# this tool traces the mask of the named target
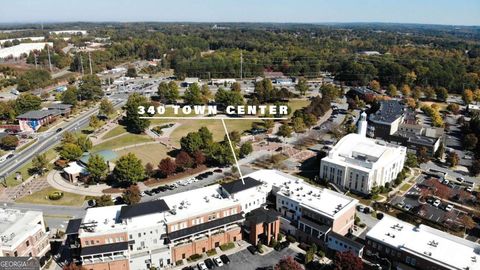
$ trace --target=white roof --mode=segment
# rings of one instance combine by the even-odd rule
[[[346,166],[353,167],[360,170],[370,170],[375,166],[379,166],[389,163],[400,155],[404,155],[406,152],[406,147],[395,145],[387,143],[384,141],[368,138],[359,134],[352,133],[345,136],[329,151],[329,155],[321,160]]]
[[[365,235],[369,238],[406,252],[408,252],[424,259],[431,261],[448,269],[469,269],[471,270],[480,269],[480,245],[462,238],[457,237],[424,225],[418,227],[385,214],[383,218]]]
[[[279,171],[273,170],[259,170],[246,176],[248,176],[266,183],[270,186],[274,186],[279,188],[278,194],[287,197],[292,200],[297,201],[300,205],[327,216],[332,217],[338,216],[358,203],[358,200],[355,199],[334,191],[314,186],[307,183],[301,179]]]
[[[164,200],[170,209],[175,209],[175,215],[170,212],[165,213],[165,219],[168,224],[174,222],[180,221],[207,213],[223,209],[232,207],[240,204],[236,200],[229,198],[222,198],[220,191],[220,185],[217,184],[209,186],[184,192],[179,193],[159,198]]]
[[[40,42],[36,43],[21,43],[21,44],[10,47],[0,49],[0,58],[15,57],[20,57],[23,53],[27,53],[27,54],[31,51],[36,50],[40,50],[44,49],[45,45],[48,44],[49,46],[53,46],[53,42]]]
[[[33,41],[42,41],[46,38],[42,37],[20,37],[22,38],[18,38],[4,39],[0,40],[0,44],[2,44],[8,41],[11,41],[9,42],[16,40],[20,40],[18,41],[29,39]]]
[[[68,163],[68,166],[63,169],[65,172],[71,175],[79,174],[81,173],[85,173],[86,171],[86,169],[82,166],[81,166],[76,162],[72,162]]]
[[[95,225],[96,225],[92,231],[88,231],[84,229],[80,229],[80,237],[90,234],[101,234],[107,232],[112,233],[126,231],[126,225],[121,223],[116,222],[118,216],[123,205],[112,205],[114,206],[96,207],[92,208],[88,208],[84,217],[82,223],[92,223],[96,222]]]
[[[42,212],[36,211],[29,211],[23,212],[19,210],[15,209],[0,209],[0,246],[4,246],[15,247],[22,241],[24,241],[27,237],[32,235],[36,232],[41,229],[43,225],[38,224],[38,221],[43,220],[43,216]]]

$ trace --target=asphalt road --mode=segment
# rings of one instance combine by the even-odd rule
[[[274,250],[269,253],[265,255],[253,255],[247,250],[243,250],[228,256],[232,263],[225,265],[217,269],[232,270],[254,270],[260,268],[260,267],[273,266],[278,263],[280,259],[286,256],[290,256],[295,257],[299,254],[292,249],[288,248],[279,252]]]

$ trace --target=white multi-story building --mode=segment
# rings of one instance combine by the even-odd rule
[[[28,211],[24,212],[14,209],[0,209],[0,257],[34,257],[39,258],[41,264],[45,263],[45,256],[50,249],[48,234],[46,230],[42,212],[34,211]]]
[[[396,178],[398,174],[403,168],[406,156],[406,147],[390,144],[384,141],[367,138],[364,131],[366,124],[360,124],[359,134],[349,134],[345,136],[329,151],[328,155],[321,160],[320,169],[320,178],[330,181],[338,186],[362,193],[369,194],[373,186],[383,186]]]

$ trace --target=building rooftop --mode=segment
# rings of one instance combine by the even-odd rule
[[[252,210],[247,216],[247,221],[254,224],[269,223],[271,223],[277,220],[280,215],[278,212],[270,209],[260,208],[259,208]]]
[[[99,207],[91,208],[87,209],[85,216],[82,223],[81,223],[79,232],[80,236],[87,234],[94,234],[98,233],[101,234],[105,232],[114,232],[125,231],[126,225],[122,223],[117,222],[120,212],[121,208],[126,205],[114,205],[112,206]]]
[[[227,183],[221,185],[222,188],[230,194],[234,194],[247,189],[262,185],[262,182],[256,180],[250,177],[244,177],[244,183],[240,180],[234,181]]]
[[[160,213],[165,212],[170,210],[169,206],[165,202],[164,200],[156,200],[132,205],[127,205],[122,207],[120,211],[119,218],[121,220],[128,219],[136,217],[143,216],[155,213]]]
[[[167,223],[177,222],[189,218],[193,218],[198,215],[201,216],[205,213],[232,207],[240,204],[237,200],[222,196],[220,190],[220,185],[216,184],[214,185],[187,191],[167,196],[161,198],[168,206],[170,210],[169,212],[165,213],[165,219]]]
[[[44,227],[43,223],[39,225],[39,221],[43,221],[43,216],[42,212],[36,211],[28,211],[24,212],[19,210],[13,209],[0,209],[0,246],[17,246],[19,242],[24,240],[27,236],[31,235],[36,232],[40,229]]]
[[[56,110],[33,110],[35,111],[30,111],[17,116],[17,119],[42,119],[49,116],[58,114]]]
[[[368,138],[358,134],[351,133],[343,137],[330,151],[327,157],[323,158],[322,161],[334,163],[339,163],[363,171],[368,171],[374,167],[383,165],[389,162],[398,155],[407,151],[405,147],[392,144],[385,142],[385,141]]]
[[[373,114],[369,114],[369,120],[375,123],[388,124],[392,123],[404,115],[405,108],[404,104],[397,100],[384,100],[380,102],[380,106],[378,110]]]
[[[480,269],[480,245],[462,238],[457,237],[444,232],[424,225],[416,226],[400,220],[386,214],[366,235],[367,239],[371,239],[376,241],[423,258],[426,260],[431,261],[448,269]]]
[[[73,106],[69,104],[55,103],[53,103],[48,106],[48,109],[55,109],[64,110],[69,109]]]
[[[277,193],[296,201],[302,206],[317,212],[321,212],[324,216],[334,217],[341,214],[345,210],[357,204],[358,200],[344,195],[337,192],[308,184],[301,179],[279,171],[273,170],[260,170],[248,175],[248,176],[263,182],[267,184],[267,186],[273,186]]]
[[[111,253],[121,251],[128,250],[128,242],[118,242],[120,243],[115,243],[100,245],[82,247],[80,256],[85,256],[98,254],[105,253]]]

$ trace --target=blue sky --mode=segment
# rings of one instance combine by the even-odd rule
[[[309,23],[322,22],[377,22],[480,25],[480,0],[171,0],[167,1],[161,0],[0,0],[0,22],[37,22],[82,21],[163,21],[224,22],[305,22]]]

